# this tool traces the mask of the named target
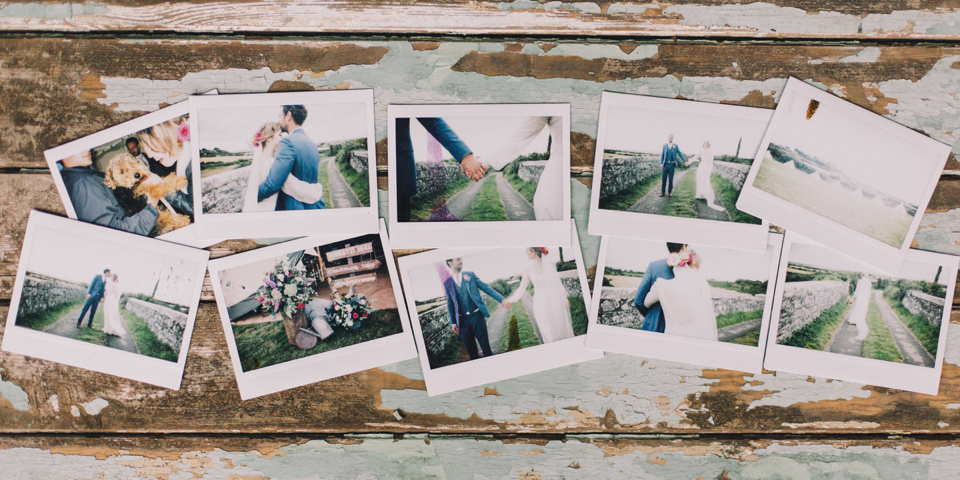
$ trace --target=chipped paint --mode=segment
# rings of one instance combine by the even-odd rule
[[[780,7],[774,4],[757,2],[743,5],[701,5],[691,4],[670,6],[664,9],[664,14],[678,14],[683,17],[678,22],[683,25],[701,25],[705,27],[740,27],[754,30],[758,34],[823,34],[827,33],[838,34],[857,34],[861,20],[859,16],[826,11],[810,14],[802,9],[789,7]]]
[[[944,352],[944,363],[960,365],[960,327],[956,324],[945,324],[943,325],[948,325],[947,330],[947,337]]]
[[[51,407],[51,409],[55,412],[59,412],[60,408],[58,396],[57,394],[53,394],[48,400],[47,402]]]
[[[660,49],[654,44],[639,45],[629,53],[625,52],[617,45],[559,44],[545,52],[541,46],[534,44],[526,44],[521,51],[526,54],[557,56],[574,56],[586,59],[606,58],[633,61],[654,57]]]
[[[869,398],[873,392],[861,384],[800,375],[783,372],[757,374],[745,377],[755,380],[742,386],[742,390],[748,392],[762,392],[759,398],[751,402],[748,408],[754,408],[764,406],[773,406],[788,407],[799,404],[829,400],[850,400],[858,398]]]
[[[80,405],[88,415],[97,415],[105,408],[109,406],[109,401],[99,397],[89,402],[83,403]]]
[[[70,409],[72,417],[80,417],[81,413],[79,407],[75,405],[71,405]]]
[[[53,4],[31,3],[10,3],[0,8],[0,17],[14,18],[70,20],[79,15],[97,15],[107,13],[107,8],[101,5],[83,4]]]
[[[514,0],[510,2],[501,2],[496,5],[502,11],[516,11],[533,10],[554,11],[556,10],[589,13],[601,13],[600,7],[597,3],[583,2],[568,2],[555,1],[542,3],[534,0]]]
[[[864,33],[877,34],[920,34],[940,36],[954,36],[960,34],[960,11],[930,11],[914,10],[896,11],[886,14],[870,14],[865,17],[862,22]]]
[[[866,47],[855,55],[848,56],[840,59],[839,62],[844,63],[869,63],[876,62],[881,53],[880,49],[876,47]]]
[[[4,400],[10,404],[15,411],[28,411],[30,408],[28,395],[25,390],[10,381],[4,380],[0,375],[0,400]]]
[[[792,429],[836,430],[839,429],[874,429],[882,426],[878,423],[874,422],[854,421],[845,422],[829,421],[823,421],[819,422],[792,423],[785,422],[780,425]]]

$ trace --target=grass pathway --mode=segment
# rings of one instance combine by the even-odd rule
[[[756,318],[718,329],[718,340],[722,342],[729,342],[733,340],[744,336],[756,330],[759,330],[761,326],[762,318]]]
[[[363,205],[348,184],[338,167],[336,162],[332,156],[327,159],[322,161],[326,163],[329,197],[324,195],[325,199],[330,198],[332,203],[328,203],[327,208],[348,208],[361,207]]]
[[[449,199],[446,203],[444,209],[439,209],[426,220],[431,221],[435,221],[444,219],[437,216],[439,212],[443,212],[444,215],[449,214],[459,220],[463,220],[469,210],[471,205],[485,183],[488,177],[484,177],[480,180],[472,183]]]
[[[882,296],[882,291],[876,290],[874,294],[884,322],[889,330],[897,347],[902,354],[904,363],[912,365],[919,365],[930,367],[934,366],[934,360],[919,341],[900,319]]]
[[[660,197],[660,189],[656,186],[642,197],[633,205],[627,211],[638,213],[660,214],[672,197],[666,196]],[[692,169],[676,170],[674,177],[674,193],[676,193],[682,179],[692,171]]]
[[[502,172],[497,172],[495,176],[498,192],[506,213],[507,219],[511,221],[531,221],[536,219],[534,210],[532,206],[510,183],[506,181]]]
[[[106,335],[102,332],[103,324],[103,305],[101,304],[94,319],[92,328],[87,328],[86,324],[89,317],[85,316],[83,323],[83,328],[76,328],[76,322],[80,314],[81,308],[72,311],[63,316],[55,323],[47,327],[44,332],[64,337],[106,346],[134,353],[140,353],[125,321],[121,323],[124,331],[121,336]]]

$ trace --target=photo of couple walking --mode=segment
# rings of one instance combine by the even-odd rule
[[[391,115],[394,119],[394,150],[397,222],[490,221],[536,221],[565,219],[564,189],[569,161],[563,116],[511,116],[505,111],[483,116],[465,116],[469,109],[441,117],[400,116],[405,110],[401,107],[391,106]]]
[[[203,214],[256,213],[364,207],[370,205],[369,170],[365,105],[360,102],[328,105],[308,105],[298,104],[210,108],[202,108],[197,116]],[[210,98],[215,102],[222,99]]]
[[[487,358],[512,351],[571,338],[586,332],[587,316],[573,247],[529,247],[491,250],[422,265],[410,270],[410,281],[431,368],[438,368],[480,358]]]
[[[83,221],[141,235],[156,237],[165,235],[164,239],[176,242],[193,242],[193,237],[183,234],[167,235],[193,223],[192,175],[190,169],[190,126],[186,113],[186,104],[163,110],[47,151],[45,153],[69,215]]]

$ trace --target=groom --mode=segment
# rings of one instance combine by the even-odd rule
[[[289,196],[280,189],[290,174],[296,178],[307,183],[314,184],[318,183],[319,163],[318,147],[307,135],[301,127],[307,118],[307,109],[302,105],[283,105],[279,122],[282,130],[289,134],[280,141],[277,148],[275,160],[267,176],[258,188],[258,203],[278,192],[275,210],[301,210],[324,209],[325,205],[322,198],[313,204],[305,204]]]
[[[644,273],[641,283],[634,300],[634,305],[645,318],[641,330],[664,333],[666,320],[659,302],[655,303],[649,307],[644,306],[644,300],[654,284],[659,279],[669,280],[674,278],[673,269],[667,263],[666,259],[660,259],[650,263]],[[686,244],[667,242],[668,253],[684,254],[687,248]]]
[[[444,282],[444,290],[446,298],[448,311],[454,333],[459,334],[467,350],[470,360],[479,358],[477,343],[485,358],[493,355],[489,342],[486,319],[490,316],[485,304],[479,293],[481,291],[492,297],[505,308],[509,308],[512,304],[506,301],[497,291],[490,287],[477,277],[475,273],[462,271],[463,265],[463,258],[451,258],[446,261],[447,266],[450,270],[452,276]]]
[[[104,276],[110,273],[110,269],[105,269],[102,274],[95,275],[89,286],[86,296],[86,301],[83,307],[77,322],[77,328],[81,328],[83,319],[89,308],[90,313],[87,327],[91,329],[93,320],[99,304],[104,301],[104,291],[105,287]]]
[[[661,190],[660,197],[664,196],[665,192],[670,196],[672,196],[673,183],[675,171],[677,164],[685,162],[685,157],[680,151],[676,144],[673,143],[674,135],[669,133],[667,143],[663,145],[660,160],[660,164],[662,169],[661,182]]]

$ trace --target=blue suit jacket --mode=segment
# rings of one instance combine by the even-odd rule
[[[273,194],[278,192],[276,210],[296,210],[325,209],[325,204],[322,199],[312,204],[304,204],[285,194],[281,189],[288,176],[292,173],[294,177],[307,183],[318,184],[319,157],[317,145],[311,140],[301,128],[297,128],[289,135],[281,140],[277,148],[276,158],[265,180],[259,185],[258,194],[258,201],[262,201]]]
[[[674,278],[674,274],[672,268],[667,264],[665,258],[651,262],[648,266],[645,272],[640,286],[635,296],[634,303],[641,314],[645,316],[645,320],[641,329],[647,331],[664,332],[665,326],[665,321],[661,306],[659,302],[656,303],[649,308],[644,306],[644,299],[657,279],[663,278],[668,280]]]
[[[399,197],[413,197],[417,192],[416,169],[415,165],[414,152],[410,135],[410,118],[396,118],[396,151],[397,165],[395,166],[397,174],[397,193]],[[442,118],[417,118],[423,127],[459,162],[464,157],[472,152],[469,148],[445,122]]]
[[[675,143],[672,147],[668,144],[664,144],[662,150],[660,161],[661,167],[667,163],[672,162],[675,164],[679,164],[686,161],[685,156],[680,151]]]
[[[468,294],[473,302],[478,308],[485,318],[491,316],[479,292],[482,291],[493,298],[502,303],[504,299],[497,291],[490,287],[481,280],[472,272],[462,271],[462,287],[466,288]],[[448,312],[452,324],[459,327],[459,305],[458,288],[452,276],[444,282],[444,291],[446,296]]]
[[[98,274],[93,279],[88,289],[87,294],[91,295],[91,298],[102,296],[104,292],[105,284],[102,275]]]

